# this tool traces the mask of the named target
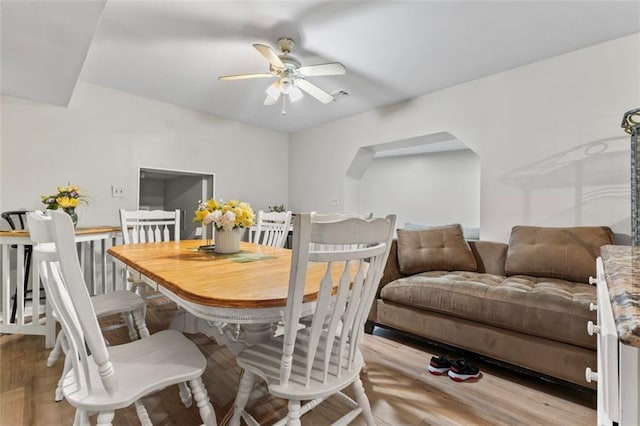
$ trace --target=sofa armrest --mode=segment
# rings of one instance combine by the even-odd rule
[[[379,296],[380,290],[387,284],[397,279],[401,278],[405,276],[400,272],[398,259],[397,252],[397,240],[393,239],[391,246],[390,252],[378,287],[378,292],[377,296]]]
[[[387,261],[380,281],[376,293],[376,297],[369,312],[367,324],[365,326],[365,331],[370,334],[372,333],[374,324],[375,324],[377,316],[377,299],[379,299],[382,288],[387,284],[395,280],[405,276],[400,272],[397,254],[397,240],[393,239]]]
[[[477,241],[468,241],[469,244],[477,262],[477,272],[483,273],[487,273],[495,275],[505,276],[505,264],[508,247],[506,243],[479,240]]]

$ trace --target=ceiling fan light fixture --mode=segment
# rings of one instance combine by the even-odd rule
[[[284,77],[279,80],[280,85],[280,91],[284,94],[289,94],[290,91],[293,86],[293,83],[291,79],[287,77]]]
[[[272,83],[274,84],[269,85],[267,89],[266,90],[266,94],[270,97],[275,99],[276,101],[279,97],[281,92],[279,88],[278,87],[278,82]]]
[[[268,96],[265,98],[264,105],[268,106],[272,105],[276,103],[278,99],[276,98],[270,97],[272,96]]]
[[[288,94],[291,102],[295,102],[303,98],[303,94],[301,90],[297,87],[296,86],[292,86]]]

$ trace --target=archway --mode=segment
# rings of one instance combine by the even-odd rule
[[[406,224],[423,225],[462,224],[468,237],[478,238],[480,221],[480,160],[477,154],[467,147],[464,143],[448,132],[441,132],[433,134],[360,148],[349,167],[345,181],[345,211],[372,212],[377,215],[393,212],[397,215],[398,228]]]

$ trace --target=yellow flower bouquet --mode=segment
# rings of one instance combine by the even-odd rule
[[[85,197],[81,193],[80,188],[77,186],[67,185],[69,186],[59,186],[57,189],[58,193],[51,195],[45,195],[41,196],[42,203],[47,204],[47,209],[54,210],[60,208],[64,209],[77,207],[81,202],[85,202]]]
[[[217,230],[230,230],[236,228],[247,228],[254,224],[255,214],[250,205],[250,204],[236,200],[222,201],[218,202],[213,199],[210,199],[199,204],[194,216],[194,222],[202,222],[204,226],[213,223]]]
[[[42,203],[47,205],[46,209],[54,210],[59,209],[63,209],[72,219],[74,226],[77,224],[77,215],[74,209],[82,203],[86,203],[86,196],[83,195],[79,187],[74,185],[68,185],[66,186],[59,186],[57,189],[58,193],[51,195],[45,195],[41,196]]]

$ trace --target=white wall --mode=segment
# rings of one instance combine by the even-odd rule
[[[6,96],[1,97],[2,142],[0,148],[0,178],[4,184],[0,190],[2,209],[41,208],[40,195],[54,192],[57,186],[69,182],[80,186],[91,198],[91,205],[79,209],[80,225],[118,224],[117,208],[136,209],[136,192],[139,166],[208,172],[216,174],[216,198],[235,198],[249,202],[257,210],[275,202],[287,204],[288,166],[288,135],[203,113],[101,87],[81,81],[77,86],[68,109]],[[126,197],[111,198],[111,185],[124,186]]]
[[[341,193],[351,184],[345,178],[345,174],[359,147],[447,131],[466,144],[479,155],[482,169],[480,212],[481,238],[507,242],[512,225],[523,224],[556,226],[602,224],[611,226],[616,232],[630,234],[629,137],[619,127],[624,112],[640,105],[640,34],[636,34],[425,95],[388,107],[353,116],[292,135],[289,155],[290,177],[289,202],[295,211],[329,210],[331,197]]]
[[[480,227],[480,163],[478,157],[470,149],[417,155],[374,158],[360,181],[360,212],[372,212],[377,216],[383,216],[393,211],[397,216],[397,224],[399,228],[404,227],[405,222],[436,225],[459,223],[466,227]]]

